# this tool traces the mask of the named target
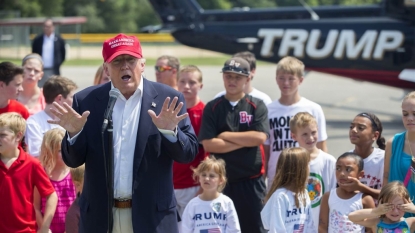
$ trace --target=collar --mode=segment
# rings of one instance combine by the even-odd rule
[[[49,39],[54,39],[55,36],[54,31],[53,34],[52,32],[50,36],[48,36],[45,34],[44,33],[44,38]]]

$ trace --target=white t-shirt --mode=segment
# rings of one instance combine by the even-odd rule
[[[316,158],[309,163],[310,173],[307,185],[307,190],[310,198],[312,210],[313,220],[315,224],[316,230],[318,230],[318,226],[321,201],[323,194],[335,188],[337,183],[335,174],[336,160],[333,156],[324,152],[320,150],[320,152]]]
[[[265,104],[266,105],[270,104],[272,101],[270,97],[266,94],[265,93],[258,90],[254,88],[253,89],[249,94],[248,92],[248,94],[254,97],[262,100]],[[215,99],[226,94],[226,91],[222,91],[215,95],[214,99]]]
[[[287,106],[280,104],[279,100],[276,100],[267,106],[268,110],[268,115],[270,127],[270,131],[269,132],[270,136],[265,143],[265,144],[270,146],[270,155],[268,165],[268,170],[267,174],[269,187],[272,182],[276,171],[276,167],[279,156],[281,152],[284,148],[299,147],[298,143],[292,139],[289,127],[289,122],[292,117],[299,112],[308,112],[316,118],[318,125],[319,142],[327,140],[326,125],[325,117],[321,106],[303,97],[301,97],[300,101],[292,105]]]
[[[362,178],[360,180],[361,183],[371,188],[380,190],[382,186],[383,182],[384,164],[384,159],[385,151],[379,148],[374,148],[373,151],[367,158],[363,159],[364,163],[364,174]],[[354,150],[350,150],[349,152],[354,152]]]
[[[47,115],[45,111],[41,111],[31,116],[27,119],[26,126],[25,141],[28,147],[28,153],[33,156],[38,157],[40,154],[40,149],[44,134],[49,130],[56,128],[64,129],[60,126],[55,124],[51,124],[46,121],[54,119],[48,115]]]
[[[348,219],[348,215],[352,212],[358,210],[363,209],[362,199],[363,193],[357,193],[352,197],[348,199],[343,199],[339,198],[337,194],[336,189],[331,189],[328,202],[329,210],[329,221],[328,232],[345,233],[365,233],[365,229],[362,225],[355,224]]]
[[[204,232],[231,233],[241,233],[238,217],[232,199],[221,193],[219,197],[211,201],[204,201],[197,196],[190,201],[187,205],[182,216],[182,233],[200,233]]]
[[[311,216],[311,206],[309,197],[306,194],[306,205],[303,205],[300,201],[300,208],[296,208],[294,196],[296,194],[291,191],[284,188],[279,188],[273,193],[271,197],[267,202],[261,212],[261,218],[265,229],[269,230],[268,233],[280,233],[284,232],[297,233],[317,233],[317,231]]]

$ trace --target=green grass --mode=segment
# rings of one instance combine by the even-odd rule
[[[231,56],[219,56],[217,57],[186,57],[180,58],[180,63],[183,65],[190,65],[188,64],[197,65],[218,65],[220,66],[224,64],[224,62]],[[103,59],[72,59],[64,62],[63,66],[97,66],[103,63]],[[0,62],[9,61],[14,63],[18,65],[21,65],[21,60],[20,60],[13,58],[4,58],[0,57]],[[150,58],[145,60],[148,65],[152,65],[156,63],[156,59],[154,58]],[[264,65],[268,64],[268,65],[272,63],[264,62],[258,62],[258,65],[264,64]]]

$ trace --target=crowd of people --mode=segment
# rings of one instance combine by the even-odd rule
[[[397,134],[386,142],[382,135],[382,123],[375,114],[367,112],[359,113],[351,120],[349,134],[350,142],[355,147],[336,158],[328,152],[325,116],[321,106],[300,95],[299,87],[303,81],[305,65],[295,57],[283,57],[276,66],[276,82],[281,94],[274,102],[264,93],[254,88],[252,82],[257,68],[255,56],[250,52],[240,52],[225,61],[222,70],[224,91],[217,94],[213,100],[203,103],[198,94],[204,87],[201,69],[194,65],[181,66],[179,58],[172,56],[161,56],[155,63],[156,82],[147,81],[142,75],[146,65],[139,40],[135,37],[120,34],[103,42],[103,64],[97,71],[92,86],[76,93],[78,87],[72,80],[58,75],[47,77],[43,85],[38,85],[44,74],[44,58],[35,52],[23,58],[21,67],[8,62],[0,63],[0,194],[0,205],[9,211],[0,213],[0,232],[51,232],[55,233],[90,232],[161,232],[165,233],[240,232],[250,233],[313,232],[414,232],[415,226],[415,156],[415,92],[408,93],[402,102],[402,118],[406,131]],[[109,119],[113,124],[112,139],[100,128],[109,99],[108,92],[115,89],[120,93]],[[107,177],[107,155],[113,151],[113,177]],[[113,179],[113,186],[108,188],[108,179]],[[108,200],[113,208],[108,209]]]

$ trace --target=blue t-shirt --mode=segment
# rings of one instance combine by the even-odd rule
[[[381,220],[378,224],[376,233],[391,233],[395,232],[410,233],[410,228],[407,223],[405,219],[401,221],[396,223],[386,223]]]

